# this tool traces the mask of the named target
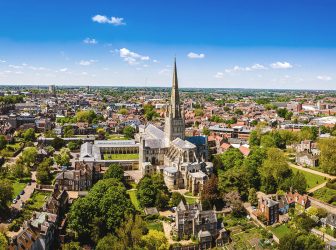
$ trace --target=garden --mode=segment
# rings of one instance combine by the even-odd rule
[[[305,176],[307,183],[307,190],[308,190],[323,183],[327,181],[328,180],[324,178],[326,177],[322,177],[322,176],[307,172],[307,171],[300,170],[293,167],[291,167],[291,168],[294,173],[299,172]]]

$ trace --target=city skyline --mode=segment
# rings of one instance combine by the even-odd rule
[[[336,22],[332,12],[335,3],[325,0],[318,4],[313,1],[283,1],[279,3],[267,1],[224,1],[214,1],[211,5],[203,1],[172,1],[163,4],[152,1],[137,2],[131,1],[120,3],[116,1],[85,1],[79,5],[75,3],[45,3],[41,1],[25,1],[1,2],[0,30],[0,85],[17,84],[56,85],[131,86],[143,87],[159,86],[166,87],[170,86],[173,57],[176,56],[179,69],[180,88],[203,87],[222,88],[319,89],[335,89],[335,79],[336,33],[331,30]]]

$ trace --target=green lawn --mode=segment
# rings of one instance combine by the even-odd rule
[[[134,160],[139,159],[139,154],[104,154],[104,160]]]
[[[42,208],[47,198],[50,194],[48,193],[43,192],[35,191],[31,197],[30,199],[32,199],[28,202],[29,204],[29,206],[28,206],[30,210],[38,210]]]
[[[137,211],[143,212],[142,211],[142,210],[140,206],[140,204],[137,198],[136,193],[137,195],[137,190],[128,190],[127,193],[128,193],[132,203]]]
[[[329,187],[324,187],[317,190],[313,193],[313,197],[327,203],[332,203],[332,204],[336,203],[334,200],[333,202],[334,197],[336,197],[336,190],[328,188]]]
[[[27,183],[22,183],[18,181],[15,181],[13,184],[14,191],[13,196],[14,199],[17,195],[19,195],[21,191],[25,188],[26,184]]]
[[[155,230],[163,232],[163,227],[162,222],[158,221],[158,222],[153,221],[155,222],[151,222],[147,223],[147,229],[150,230]]]
[[[295,173],[299,171],[301,173],[305,176],[307,183],[307,189],[310,189],[318,185],[323,183],[323,182],[327,181],[324,177],[314,174],[301,170],[297,169],[293,167],[290,168],[293,170],[294,174]]]
[[[291,233],[292,230],[286,225],[288,224],[283,224],[279,226],[271,229],[272,232],[280,239],[286,235],[286,234]]]
[[[106,139],[109,140],[126,140],[125,136],[120,134],[111,134],[109,135],[108,135]]]
[[[192,204],[196,203],[197,199],[196,197],[185,197],[186,200],[188,204]]]

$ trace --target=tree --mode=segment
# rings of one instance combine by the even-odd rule
[[[292,189],[297,191],[301,194],[305,193],[307,188],[307,183],[306,179],[304,175],[298,171],[296,173],[292,174],[292,176],[288,178],[284,181],[282,185],[280,185],[283,190],[288,191],[292,188]]]
[[[74,136],[75,132],[74,128],[70,125],[69,126],[65,126],[63,129],[63,137],[67,138],[72,137]]]
[[[22,160],[22,161],[25,165],[30,167],[36,164],[38,152],[36,148],[34,147],[28,147],[23,150],[21,158]]]
[[[300,249],[311,250],[315,250],[324,249],[325,244],[324,243],[320,238],[312,234],[307,234],[300,232],[296,232],[294,233],[289,233],[284,235],[280,240],[279,249],[282,250],[296,250]]]
[[[65,141],[61,138],[60,137],[56,137],[56,139],[55,137],[51,143],[51,145],[55,150],[59,150],[66,145]]]
[[[267,157],[264,161],[260,169],[259,170],[261,178],[262,186],[261,188],[263,192],[270,193],[275,192],[282,182],[291,175],[291,170],[289,169],[286,157],[283,152],[279,149],[275,148],[269,148],[267,152]]]
[[[91,189],[86,197],[77,199],[72,206],[69,213],[69,228],[78,234],[80,241],[86,242],[90,239],[96,241],[106,235],[110,232],[114,233],[124,220],[126,215],[134,213],[134,209],[128,195],[127,195],[125,186],[118,180],[111,178],[98,181]]]
[[[135,133],[135,129],[131,126],[125,126],[123,130],[123,133],[127,139],[129,139],[133,138]]]
[[[7,250],[8,248],[8,242],[6,236],[2,233],[0,231],[0,250]]]
[[[167,187],[164,182],[163,177],[161,174],[153,174],[155,175],[148,176],[144,176],[140,181],[137,187],[138,190],[137,195],[140,205],[145,208],[146,207],[153,207],[155,206],[159,208],[163,208],[167,206],[169,201],[169,192]]]
[[[204,114],[203,110],[201,109],[195,109],[194,112],[196,117],[202,117]]]
[[[144,107],[144,115],[147,120],[150,121],[159,116],[159,115],[155,110],[153,105],[149,104],[145,104]]]
[[[248,201],[252,204],[250,205],[256,206],[258,203],[257,193],[255,188],[250,188],[249,191]]]
[[[143,234],[147,229],[144,222],[141,217],[141,216],[137,215],[133,216],[134,215],[127,215],[124,221],[122,222],[120,227],[116,230],[116,234],[118,238],[122,243],[125,249],[136,249],[141,243],[141,238]]]
[[[261,141],[261,137],[259,133],[255,130],[253,130],[250,134],[249,141],[249,145],[252,146],[259,146]]]
[[[219,157],[221,164],[221,169],[227,170],[236,166],[239,167],[242,165],[244,158],[243,154],[239,151],[240,150],[235,148],[231,148],[224,152],[224,153],[219,155]]]
[[[80,246],[79,242],[70,242],[62,245],[62,250],[81,250],[82,248]]]
[[[37,177],[37,182],[41,184],[50,184],[52,177],[50,166],[53,164],[53,160],[50,158],[45,158],[39,165],[37,168],[36,179]]]
[[[86,122],[90,124],[93,123],[94,119],[97,119],[97,117],[96,113],[92,110],[81,110],[76,113],[76,116],[75,116],[78,122]]]
[[[169,206],[174,207],[176,207],[182,200],[184,204],[185,202],[186,204],[186,199],[181,193],[177,192],[173,192],[171,196],[171,198],[169,202]]]
[[[70,166],[70,150],[67,148],[63,148],[61,149],[59,154],[55,155],[55,157],[54,157],[57,164],[61,166]]]
[[[163,232],[160,232],[156,230],[149,230],[148,234],[142,237],[142,241],[144,246],[149,250],[164,250],[169,249],[169,246],[168,241]]]
[[[30,128],[24,131],[26,132],[23,133],[23,137],[25,141],[30,141],[32,142],[36,140],[35,134],[35,130],[32,128]]]
[[[10,202],[11,201],[14,194],[14,191],[12,183],[7,179],[0,179],[0,211],[6,210],[8,202]]]
[[[213,176],[209,178],[209,179],[204,185],[201,194],[201,199],[203,206],[204,209],[212,209],[214,205],[216,205],[220,199],[220,193],[218,189],[218,180],[216,176]]]
[[[0,135],[0,150],[4,149],[5,148],[7,144],[7,141],[5,137],[6,136]]]
[[[318,146],[321,152],[320,153],[320,166],[326,173],[334,175],[336,174],[336,138],[330,138],[326,139],[322,139],[318,141]]]
[[[113,178],[118,179],[116,180],[123,181],[124,179],[124,171],[120,164],[111,164],[105,173],[103,177],[104,179]]]
[[[300,141],[305,140],[316,140],[318,136],[318,134],[319,132],[317,127],[306,127],[308,126],[304,127],[300,130],[299,137]]]
[[[15,164],[11,166],[10,170],[12,174],[15,178],[19,178],[19,179],[30,175],[30,173],[28,169],[23,164],[19,162],[15,163]]]
[[[127,115],[128,114],[128,110],[125,108],[121,108],[118,113],[123,115]]]
[[[261,139],[260,145],[261,147],[268,148],[275,147],[276,145],[275,139],[269,134],[262,136]]]
[[[210,131],[209,128],[205,127],[203,127],[202,132],[203,135],[209,136],[210,135]]]
[[[232,211],[235,216],[240,216],[243,212],[244,211],[240,195],[239,194],[237,191],[230,191],[224,195],[224,201],[231,207]]]
[[[98,250],[123,250],[125,249],[121,241],[115,236],[111,234],[108,234],[108,235],[99,240],[97,245],[96,248]]]

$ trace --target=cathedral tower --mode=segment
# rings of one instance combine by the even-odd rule
[[[184,112],[182,107],[181,109],[180,103],[178,86],[177,69],[176,64],[176,60],[175,58],[174,64],[171,95],[171,100],[170,104],[166,110],[165,125],[165,137],[170,141],[174,140],[176,138],[180,138],[184,140],[185,138],[185,133]]]

